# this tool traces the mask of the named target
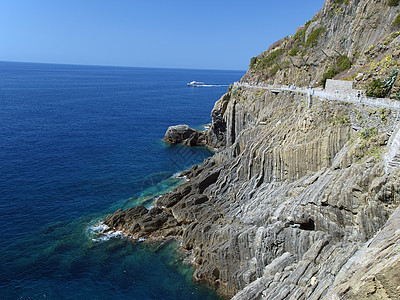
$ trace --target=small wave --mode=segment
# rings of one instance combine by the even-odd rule
[[[111,228],[102,222],[98,222],[97,224],[91,225],[87,227],[86,234],[90,240],[91,239],[94,242],[102,242],[110,240],[112,238],[120,238],[125,237],[125,234],[121,231],[113,231],[103,232],[109,229]]]
[[[179,175],[184,171],[180,171],[175,173],[172,175],[172,176],[176,178],[180,178]]]
[[[102,222],[98,222],[100,223],[96,223],[96,224],[89,227],[89,231],[93,234],[97,234],[105,230],[109,230],[107,229],[111,228]]]
[[[100,233],[96,236],[92,238],[92,241],[95,242],[102,242],[107,241],[113,238],[124,238],[125,236],[125,234],[121,231],[111,231],[104,233]]]
[[[184,176],[179,176],[185,171],[179,171],[181,172],[174,173],[173,176],[174,177],[178,179],[185,179],[188,177]]]
[[[227,87],[230,85],[223,85],[209,84],[205,84],[199,87]]]

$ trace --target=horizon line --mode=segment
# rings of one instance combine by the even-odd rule
[[[20,61],[16,61],[0,60],[0,63],[4,62],[5,63],[17,63],[36,64],[57,65],[74,66],[78,66],[99,67],[107,67],[128,68],[135,68],[156,69],[167,69],[188,70],[200,70],[221,71],[230,71],[247,72],[247,70],[231,69],[221,69],[199,68],[193,68],[171,67],[150,67],[134,66],[112,65],[83,64],[75,63],[64,63],[46,62],[42,62]]]

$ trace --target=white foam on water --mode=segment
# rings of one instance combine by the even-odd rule
[[[186,178],[186,176],[178,176],[180,175],[185,171],[180,171],[178,172],[173,174],[172,176],[178,179]]]
[[[107,241],[113,238],[124,238],[125,236],[125,234],[121,231],[111,231],[104,233],[100,233],[91,240],[94,242],[102,242]]]
[[[108,229],[111,228],[102,222],[99,222],[94,225],[89,227],[92,233],[96,233],[95,234]]]
[[[86,230],[86,235],[94,242],[102,242],[110,240],[112,238],[121,238],[125,237],[125,234],[121,231],[111,231],[105,232],[105,231],[110,229],[111,228],[102,222],[100,222],[96,223],[96,224],[88,226]]]

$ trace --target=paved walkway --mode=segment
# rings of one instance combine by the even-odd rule
[[[234,87],[244,87],[269,90],[273,92],[287,91],[303,93],[309,96],[310,101],[312,97],[316,97],[329,100],[363,104],[378,107],[388,108],[396,110],[400,110],[400,101],[386,98],[382,99],[383,98],[358,97],[357,92],[354,90],[354,94],[344,93],[330,93],[324,90],[308,88],[301,88],[285,86],[279,86],[271,85],[267,86],[259,85],[254,85],[243,83],[235,83]],[[400,128],[398,124],[398,128],[393,133],[389,141],[387,148],[387,152],[384,158],[386,173],[389,173],[395,169],[400,167]]]
[[[389,108],[391,109],[400,110],[400,101],[387,98],[373,98],[364,96],[358,97],[356,89],[353,94],[345,93],[331,93],[321,89],[315,89],[309,88],[288,86],[266,85],[253,85],[245,83],[235,83],[233,87],[244,87],[277,91],[288,91],[304,93],[313,97],[318,97],[318,98],[336,101],[340,101],[354,103],[361,103],[367,105],[379,107]]]

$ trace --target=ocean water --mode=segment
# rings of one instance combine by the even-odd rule
[[[185,254],[180,252],[176,242],[155,243],[130,241],[120,237],[100,238],[96,235],[98,222],[118,208],[126,208],[141,204],[149,206],[156,197],[181,183],[174,175],[211,155],[208,149],[165,145],[161,140],[169,125],[184,124],[199,128],[211,121],[210,112],[216,100],[227,90],[227,86],[243,76],[244,72],[228,71],[129,68],[59,65],[0,62],[0,299],[218,299],[212,288],[191,281],[192,268],[183,262]],[[185,85],[192,80],[203,81],[210,86],[190,88]]]

